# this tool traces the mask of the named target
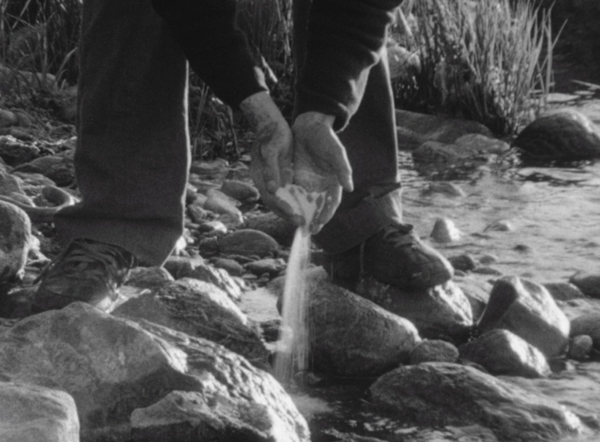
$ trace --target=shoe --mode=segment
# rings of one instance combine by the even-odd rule
[[[407,291],[425,290],[444,283],[451,279],[453,275],[453,269],[449,261],[433,248],[419,239],[411,225],[403,224],[395,224],[384,227],[362,244],[350,250],[338,255],[328,255],[325,259],[325,267],[335,283],[353,291],[362,275],[367,274],[379,281]]]
[[[104,311],[108,308],[117,297],[119,288],[125,281],[134,263],[133,255],[120,247],[87,239],[74,239],[65,250],[50,263],[37,279],[41,281],[35,294],[31,309],[33,313],[62,308],[74,302],[86,302]]]

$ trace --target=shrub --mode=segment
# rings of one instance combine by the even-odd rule
[[[546,107],[546,97],[552,83],[552,53],[556,40],[552,35],[549,12],[541,12],[526,0],[491,0],[481,1],[459,0],[423,0],[415,3],[413,9],[416,19],[416,28],[413,32],[415,45],[420,54],[422,70],[411,79],[396,84],[398,105],[407,109],[447,114],[456,117],[479,121],[499,135],[513,135]]]

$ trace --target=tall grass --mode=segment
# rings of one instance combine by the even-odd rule
[[[399,106],[465,118],[481,122],[499,135],[510,135],[515,133],[545,108],[547,94],[552,86],[552,54],[557,38],[553,37],[549,13],[540,11],[526,0],[491,0],[481,1],[459,0],[422,0],[415,3],[413,10],[417,23],[417,29],[413,31],[415,43],[420,53],[422,70],[412,79],[413,84],[396,87],[401,93],[398,102]]]
[[[48,74],[52,75],[56,80],[58,84],[65,81],[73,84],[77,80],[78,68],[76,57],[81,19],[82,0],[3,0],[0,4],[0,62],[7,68],[17,71],[23,71],[37,73],[41,79],[51,78]]]

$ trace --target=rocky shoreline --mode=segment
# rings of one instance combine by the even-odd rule
[[[280,293],[294,228],[263,207],[248,174],[248,156],[231,165],[223,160],[193,163],[188,184],[186,234],[164,268],[136,267],[109,314],[79,303],[60,310],[30,316],[28,308],[36,277],[59,248],[50,219],[57,208],[77,201],[72,162],[74,138],[49,143],[33,141],[25,117],[5,109],[0,116],[6,135],[0,135],[0,307],[0,422],[0,439],[8,441],[188,441],[196,440],[249,441],[551,441],[577,437],[593,441],[600,429],[598,414],[600,384],[600,274],[576,273],[569,281],[541,283],[497,271],[490,260],[477,260],[457,247],[448,256],[458,275],[449,283],[420,293],[405,293],[365,276],[355,294],[332,284],[319,264],[319,250],[313,252],[314,265],[308,272],[313,373],[298,375],[298,385],[285,389],[269,374],[279,325],[277,314],[259,315],[247,311],[248,297],[260,290],[272,312]],[[510,158],[515,149],[472,123],[398,112],[404,126],[397,132],[402,145],[410,149],[416,171],[432,178],[427,191],[449,198],[461,198],[465,191],[445,178],[474,173],[494,161]],[[536,122],[514,143],[533,157],[540,151],[553,153],[553,159],[600,156],[597,115],[573,115],[570,110]],[[343,402],[315,417],[297,398],[305,394],[327,394],[332,385],[361,399],[355,417]],[[429,237],[440,244],[453,244],[461,234],[450,219],[439,219]],[[511,223],[501,220],[486,227],[486,234],[511,231]]]

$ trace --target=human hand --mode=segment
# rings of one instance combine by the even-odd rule
[[[240,108],[253,127],[256,135],[252,150],[252,160],[250,168],[250,174],[261,195],[263,202],[273,211],[284,218],[292,220],[297,224],[302,223],[288,203],[276,195],[276,191],[292,181],[293,176],[292,165],[292,151],[293,141],[291,129],[268,93],[260,92],[247,98],[240,104]]]
[[[315,199],[316,206],[315,210],[310,212],[310,219],[303,219],[303,223],[310,223],[309,228],[310,233],[315,234],[332,218],[341,200],[342,190],[353,191],[352,170],[347,157],[346,151],[333,129],[334,116],[314,112],[305,112],[296,118],[292,127],[294,138],[294,184],[300,186],[308,193],[304,195]]]

